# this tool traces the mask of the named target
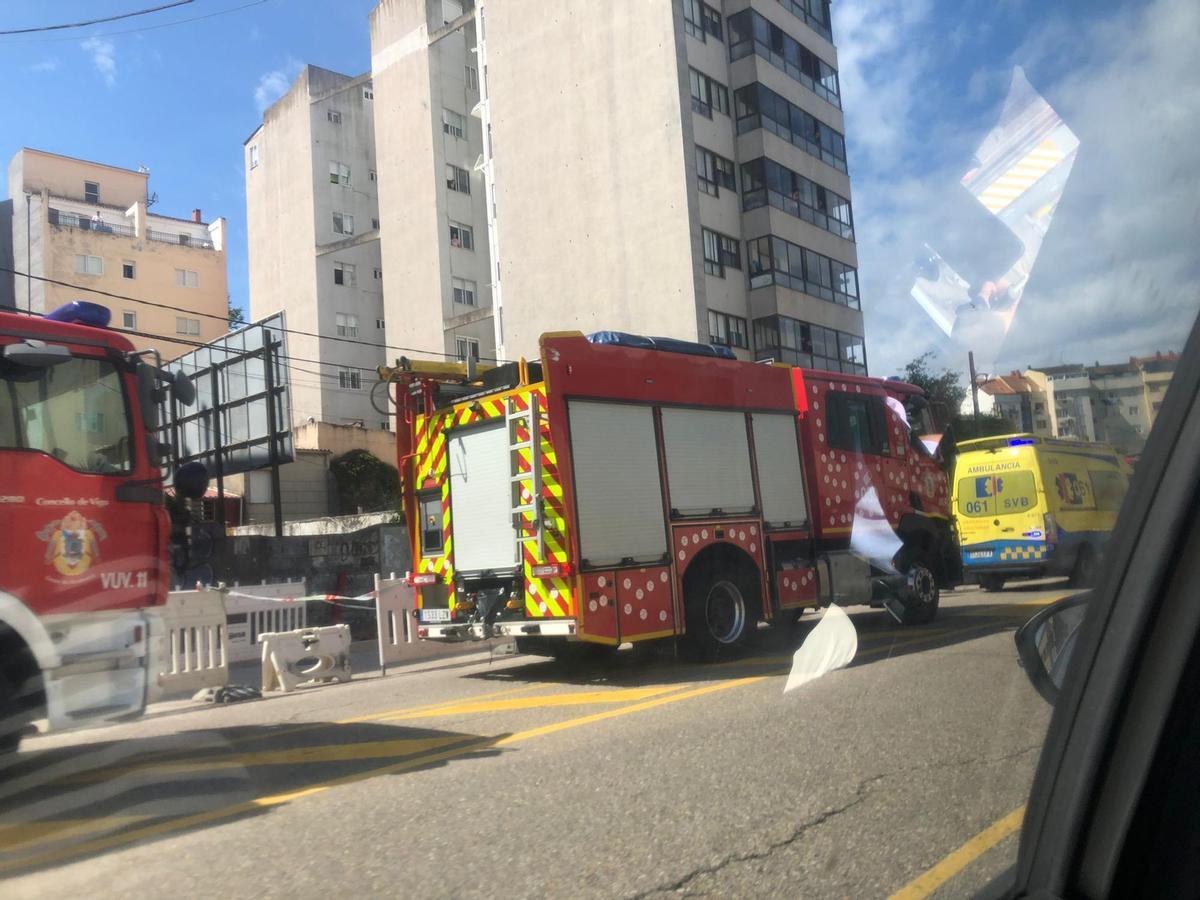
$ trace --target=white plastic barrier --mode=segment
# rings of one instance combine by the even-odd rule
[[[301,579],[294,582],[289,582],[252,585],[234,585],[228,588],[226,600],[230,662],[241,662],[259,658],[260,652],[259,642],[262,634],[284,632],[304,628],[307,624],[307,603],[287,601],[306,596],[306,581]]]
[[[388,664],[396,662],[405,657],[406,645],[413,643],[412,611],[415,607],[415,590],[403,579],[397,579],[394,573],[387,579],[375,575],[375,587],[380,673],[386,675]]]
[[[228,684],[229,646],[223,593],[214,587],[200,590],[169,592],[165,606],[145,610],[148,624],[150,664],[149,700],[154,701],[169,693],[194,692],[209,687],[219,687]]]
[[[261,634],[263,675],[262,690],[290,692],[303,683],[314,682],[347,681],[351,680],[350,630],[348,625],[343,624],[278,633]]]

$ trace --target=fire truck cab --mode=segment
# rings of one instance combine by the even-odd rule
[[[5,541],[0,578],[0,752],[14,749],[32,720],[45,716],[53,729],[138,714],[146,703],[148,642],[146,609],[164,603],[169,585],[168,554],[170,523],[163,505],[162,470],[165,449],[157,442],[158,404],[169,389],[186,405],[195,398],[190,382],[170,376],[118,334],[107,329],[108,309],[78,300],[42,318],[0,311],[0,520]]]
[[[829,603],[884,605],[901,623],[920,624],[936,615],[940,589],[961,581],[961,565],[948,504],[946,464],[909,423],[927,416],[919,389],[899,382],[736,360],[721,347],[607,332],[547,334],[541,339],[541,359],[463,373],[452,365],[409,363],[381,370],[381,376],[397,384],[399,456],[405,511],[413,541],[412,582],[418,590],[419,637],[432,640],[515,638],[519,650],[554,654],[579,641],[600,646],[675,637],[693,657],[713,660],[741,642],[759,621],[778,621]]]

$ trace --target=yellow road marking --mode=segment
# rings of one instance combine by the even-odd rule
[[[323,745],[217,756],[146,762],[85,772],[73,778],[60,780],[60,784],[103,781],[126,774],[176,774],[268,766],[355,761],[367,759],[392,758],[421,753],[463,740],[463,736],[441,736],[432,738],[415,738]]]
[[[681,690],[680,684],[650,687],[538,695],[530,697],[485,701],[469,700],[458,704],[439,707],[429,710],[397,714],[378,717],[376,721],[384,721],[481,712],[509,711],[579,705],[618,703],[640,700],[661,694]]]
[[[920,900],[929,896],[936,890],[1004,839],[1020,829],[1025,809],[1023,804],[956,849],[931,868],[890,896],[890,900]]]

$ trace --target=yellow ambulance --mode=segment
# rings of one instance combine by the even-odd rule
[[[1069,575],[1076,585],[1090,584],[1128,487],[1129,468],[1109,444],[1046,439],[1025,433],[966,441],[959,444],[954,473],[952,499],[966,581],[980,583],[985,590],[1000,590],[1012,578]]]

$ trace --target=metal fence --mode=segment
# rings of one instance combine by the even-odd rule
[[[210,239],[198,238],[187,233],[175,232],[164,232],[153,229],[147,229],[147,236],[150,240],[183,246],[189,246],[204,249],[214,249],[214,244]]]
[[[48,212],[48,219],[50,224],[56,227],[88,231],[105,234],[110,234],[133,238],[136,237],[136,230],[132,226],[116,223],[109,223],[102,220],[98,221],[87,217],[50,208]]]

